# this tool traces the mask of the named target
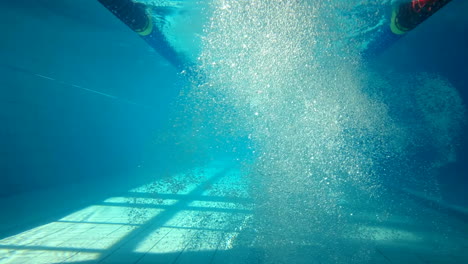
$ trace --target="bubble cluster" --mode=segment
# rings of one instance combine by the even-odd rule
[[[424,74],[419,76],[371,71],[360,62],[357,39],[343,37],[343,28],[369,26],[364,18],[352,25],[334,1],[275,1],[257,0],[245,1],[213,0],[205,11],[210,17],[203,36],[198,72],[203,75],[185,95],[186,108],[200,123],[195,129],[198,134],[205,134],[206,143],[212,152],[222,149],[237,153],[240,160],[244,158],[245,174],[249,177],[251,192],[256,207],[250,229],[253,234],[250,241],[238,241],[238,244],[262,249],[262,259],[267,263],[288,263],[292,257],[296,260],[314,258],[321,262],[360,263],[368,261],[373,252],[375,234],[363,231],[362,226],[369,223],[385,221],[396,207],[406,206],[388,198],[389,189],[405,186],[418,186],[433,182],[434,168],[454,159],[454,148],[464,112],[461,101],[455,89],[442,79]],[[434,154],[432,158],[413,159],[429,146]]]

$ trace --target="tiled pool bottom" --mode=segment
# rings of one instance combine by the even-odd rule
[[[238,243],[238,239],[253,238],[254,229],[249,227],[253,217],[254,205],[247,192],[248,183],[240,177],[236,167],[228,167],[219,164],[208,168],[199,168],[187,173],[165,178],[125,191],[116,191],[98,203],[81,207],[82,209],[61,218],[0,240],[0,263],[200,263],[283,263],[265,255],[275,251],[278,255],[292,253],[288,263],[326,263],[320,255],[310,253],[313,245],[305,245],[288,248],[259,248],[239,245],[248,245],[253,243]],[[457,251],[443,251],[436,249],[433,241],[438,237],[434,230],[420,226],[402,226],[396,215],[394,221],[363,227],[368,231],[375,232],[376,246],[372,251],[370,263],[468,263],[468,254]],[[453,218],[453,226],[460,229],[459,237],[451,238],[455,248],[467,246],[466,231],[466,222]],[[12,220],[8,221],[4,219],[2,225],[24,221],[25,219]],[[92,192],[100,192],[99,188],[93,190],[83,190],[87,196],[92,196]],[[341,254],[350,255],[354,254],[343,249]],[[363,212],[359,217],[364,218],[370,212]],[[55,208],[42,209],[47,216],[47,211]],[[24,213],[21,218],[28,217]]]

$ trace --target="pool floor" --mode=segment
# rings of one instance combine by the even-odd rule
[[[239,176],[238,168],[218,164],[205,168],[197,168],[188,173],[162,178],[156,181],[150,181],[138,187],[128,187],[125,183],[115,184],[104,192],[102,186],[94,188],[84,185],[77,185],[65,194],[75,197],[60,200],[53,196],[31,193],[16,197],[4,198],[0,203],[5,207],[17,198],[37,203],[28,207],[9,206],[0,221],[0,263],[147,263],[283,263],[273,259],[265,260],[265,252],[292,253],[290,263],[327,263],[321,256],[310,254],[312,245],[290,248],[264,248],[241,246],[235,241],[246,237],[243,233],[248,232],[253,215],[254,205],[247,191],[248,183]],[[467,247],[466,223],[456,218],[450,220],[452,225],[460,230],[459,237],[451,238],[454,250],[445,251],[437,250],[435,244],[438,234],[423,226],[398,226],[398,215],[386,223],[365,227],[376,233],[376,245],[370,254],[370,263],[468,263],[468,254],[454,248]],[[59,208],[81,208],[65,215]],[[354,253],[344,249],[340,254],[350,255]],[[362,212],[360,217],[365,218],[369,212]]]

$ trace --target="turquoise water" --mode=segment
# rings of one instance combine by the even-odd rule
[[[63,50],[50,50],[44,45],[22,57],[15,47],[27,48],[15,34],[27,29],[32,23],[8,32],[12,40],[3,46],[5,56],[3,87],[22,87],[5,89],[5,114],[9,130],[4,141],[19,143],[8,145],[6,184],[1,190],[5,209],[0,244],[0,263],[50,263],[446,263],[467,262],[466,137],[466,53],[463,48],[467,22],[459,13],[467,5],[455,1],[381,54],[371,59],[363,56],[381,26],[388,18],[384,11],[390,0],[377,4],[358,1],[213,1],[140,1],[152,6],[153,18],[175,49],[194,62],[193,67],[181,72],[173,68],[120,23],[98,6],[89,4],[91,25],[82,26],[82,16],[67,25],[77,33],[46,23],[44,43],[56,38]],[[26,215],[16,212],[14,207],[32,206],[34,199],[56,207],[55,211],[44,205]],[[28,5],[15,4],[8,8],[23,16],[22,22],[38,13],[23,11]],[[74,4],[49,4],[59,15]],[[66,49],[67,45],[82,48],[82,54],[75,54],[77,49]],[[67,39],[71,36],[84,41],[78,44]],[[64,23],[70,16],[53,18]],[[57,197],[69,202],[57,205]],[[433,54],[436,47],[444,56]],[[32,191],[53,189],[38,194]],[[37,116],[27,115],[35,109]]]
[[[436,179],[438,170],[456,159],[456,145],[459,140],[465,112],[462,100],[456,88],[437,73],[413,72],[379,69],[361,60],[359,48],[363,45],[358,38],[350,38],[348,34],[371,27],[379,19],[364,17],[358,20],[342,11],[352,9],[356,4],[331,1],[313,2],[215,1],[208,9],[210,20],[202,40],[202,51],[199,57],[201,71],[209,76],[207,82],[192,88],[193,98],[190,103],[197,106],[202,104],[200,116],[210,116],[200,129],[223,142],[247,139],[246,176],[250,179],[256,208],[252,225],[256,233],[253,245],[264,249],[265,262],[282,263],[306,256],[313,258],[319,255],[323,262],[365,262],[379,237],[372,228],[376,223],[397,222],[401,211],[407,211],[413,225],[427,224],[427,212],[401,194],[401,190],[410,190],[434,197],[438,194]],[[445,229],[444,223],[433,219],[433,228]],[[440,246],[451,244],[434,238]],[[370,213],[363,216],[357,216],[362,209]],[[395,231],[402,240],[412,240]],[[213,148],[226,149],[215,142]],[[231,148],[241,149],[235,141]]]

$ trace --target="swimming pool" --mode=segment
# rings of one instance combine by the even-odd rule
[[[0,263],[426,263],[462,263],[467,261],[466,138],[466,36],[467,22],[461,14],[467,3],[454,1],[389,47],[378,42],[383,27],[390,21],[393,2],[341,1],[242,1],[216,0],[208,1],[138,1],[144,3],[161,40],[145,39],[146,25],[139,33],[142,40],[96,1],[78,5],[73,1],[24,1],[2,4],[5,20],[16,26],[3,28],[9,40],[1,45],[4,56],[2,86],[5,125],[5,183],[1,191],[2,217],[0,233]],[[146,44],[168,45],[184,62],[157,49]]]

